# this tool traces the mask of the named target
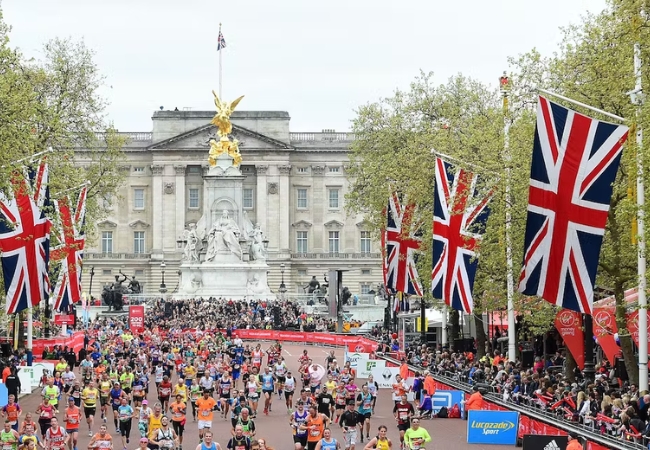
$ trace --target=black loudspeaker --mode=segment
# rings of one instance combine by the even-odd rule
[[[171,318],[173,315],[172,308],[172,304],[170,303],[165,303],[165,317],[167,318]]]
[[[532,368],[534,364],[534,351],[532,350],[524,350],[520,353],[522,353],[522,368],[525,369]]]
[[[628,381],[629,379],[626,367],[625,368],[625,363],[623,359],[616,359],[615,368],[615,376],[619,378],[623,381]]]
[[[478,391],[482,394],[480,395],[484,395],[493,391],[491,386],[489,384],[483,383],[476,383],[476,385],[475,385],[478,389]]]
[[[2,343],[0,346],[1,352],[3,357],[8,357],[13,354],[12,350],[12,347],[10,343]]]

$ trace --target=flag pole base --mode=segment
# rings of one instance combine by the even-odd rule
[[[27,350],[26,353],[27,362],[27,366],[32,366],[33,364],[33,351],[31,350]]]

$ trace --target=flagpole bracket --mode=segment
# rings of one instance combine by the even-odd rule
[[[641,106],[643,105],[645,101],[645,97],[642,88],[637,88],[626,93],[630,98],[631,103],[636,106]]]

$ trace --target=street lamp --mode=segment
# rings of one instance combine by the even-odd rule
[[[280,266],[281,276],[281,283],[279,288],[279,292],[281,295],[282,299],[284,299],[284,295],[286,292],[286,286],[284,280],[285,264],[281,262]]]
[[[93,278],[95,274],[94,267],[95,266],[92,266],[90,272],[89,292],[89,298],[88,302],[92,305],[93,304],[92,297],[92,290]]]
[[[165,264],[164,260],[163,260],[160,265],[161,271],[161,282],[159,290],[161,294],[163,294],[167,292],[167,290],[164,277],[166,264]]]

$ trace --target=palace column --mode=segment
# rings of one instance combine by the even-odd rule
[[[290,179],[291,165],[280,165],[278,168],[280,175],[279,190],[280,198],[285,200],[280,202],[279,233],[280,240],[279,245],[280,250],[288,252],[290,251],[290,222],[291,202],[288,200],[291,198],[290,185]]]
[[[325,195],[324,178],[325,165],[311,165],[312,179],[312,193],[310,201],[308,203],[308,207],[312,212],[311,216],[314,224],[321,224],[325,223],[325,217],[324,212],[327,207]],[[315,225],[312,239],[314,251],[328,252],[328,243],[326,237],[322,233],[328,234],[322,227],[316,227]]]
[[[164,231],[162,225],[164,219],[163,194],[164,196],[163,183],[164,166],[160,164],[155,164],[151,166],[153,179],[152,180],[152,194],[153,219],[152,234],[153,232],[152,256],[157,255],[155,258],[161,259],[163,251],[163,235]]]
[[[176,224],[175,229],[175,238],[182,236],[185,228],[185,213],[186,207],[185,202],[186,198],[185,181],[186,165],[174,165],[175,175],[176,194],[175,213],[175,220]]]
[[[257,177],[256,180],[256,221],[264,232],[268,234],[267,204],[267,173],[269,166],[267,165],[255,165]]]

